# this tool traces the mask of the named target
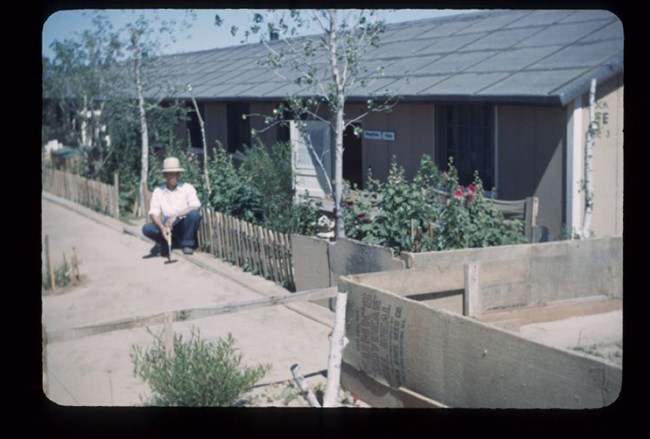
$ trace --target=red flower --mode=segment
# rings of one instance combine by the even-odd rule
[[[349,200],[345,200],[344,203],[344,204],[347,209],[351,209],[353,205],[353,202]]]
[[[358,221],[363,222],[365,218],[365,213],[360,213],[357,217]]]
[[[464,191],[462,185],[455,190],[453,194],[454,198],[459,199],[459,200],[464,198]]]

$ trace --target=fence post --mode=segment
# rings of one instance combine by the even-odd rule
[[[463,315],[477,318],[481,318],[481,304],[480,297],[479,274],[479,267],[477,262],[464,265],[464,284],[463,307]]]
[[[527,197],[525,203],[525,234],[530,244],[533,240],[533,232],[534,228],[537,224],[536,220],[537,220],[539,201],[538,197]]]
[[[54,273],[54,269],[50,253],[49,242],[49,237],[47,234],[45,237],[45,253],[47,268],[46,267],[47,272],[46,276],[49,276],[50,280],[51,289],[52,293],[56,293],[55,277]]]
[[[48,395],[49,391],[48,376],[47,347],[47,335],[46,328],[44,324],[42,324],[42,383],[44,394]]]
[[[114,212],[115,218],[119,218],[120,214],[119,209],[119,202],[120,198],[119,191],[119,174],[115,171],[113,181],[114,179],[114,190],[113,194],[115,206],[114,204]]]
[[[166,312],[164,315],[164,322],[163,327],[165,346],[165,350],[167,358],[169,359],[173,358],[174,354],[174,345],[173,341],[174,337],[173,328],[173,312]]]

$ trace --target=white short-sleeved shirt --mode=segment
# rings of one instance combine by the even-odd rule
[[[201,204],[194,187],[190,183],[179,182],[174,190],[169,190],[165,184],[160,185],[154,189],[151,199],[149,213],[151,215],[162,215],[163,220],[190,207],[200,208]]]

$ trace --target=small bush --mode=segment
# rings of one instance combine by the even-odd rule
[[[154,344],[143,351],[139,346],[133,346],[131,357],[134,367],[134,375],[146,381],[151,389],[151,398],[144,404],[156,406],[213,406],[220,407],[238,405],[242,396],[251,390],[255,383],[263,377],[271,368],[271,364],[246,367],[241,366],[243,356],[234,348],[235,341],[231,334],[214,342],[210,342],[201,338],[198,329],[192,328],[190,340],[184,341],[181,335],[175,334],[173,339],[174,353],[172,359],[166,356],[164,341],[160,335],[154,335]]]

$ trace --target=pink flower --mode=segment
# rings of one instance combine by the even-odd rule
[[[470,184],[467,188],[467,198],[468,202],[472,202],[474,195],[476,192],[476,187],[474,184]]]
[[[464,191],[462,185],[455,190],[453,194],[454,198],[459,199],[459,200],[464,198]]]
[[[353,202],[349,200],[345,200],[344,203],[344,204],[347,209],[351,209],[353,205]]]
[[[365,219],[365,213],[359,213],[361,214],[357,215],[357,218],[359,222],[363,222]]]

